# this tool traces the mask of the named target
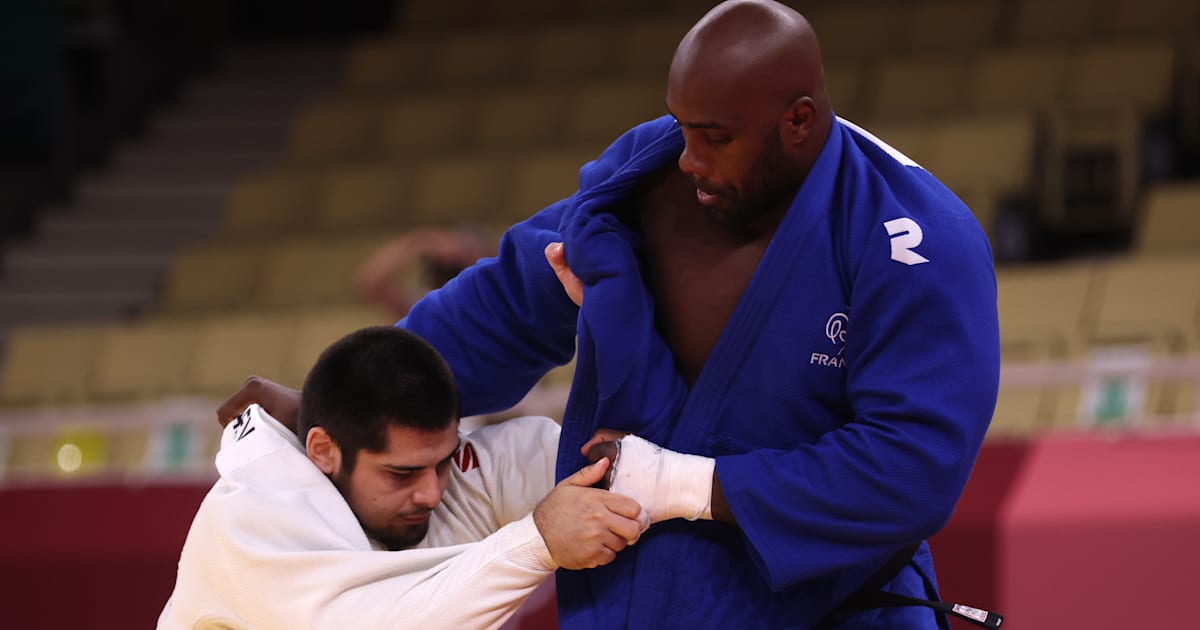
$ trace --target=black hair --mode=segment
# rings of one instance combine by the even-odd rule
[[[458,399],[453,376],[448,366],[434,348],[419,336],[406,330],[389,326],[379,326],[358,330],[336,341],[322,353],[308,375],[303,386],[298,422],[298,434],[302,442],[311,428],[319,426],[325,429],[342,453],[342,471],[352,471],[359,451],[382,452],[386,447],[386,427],[394,425],[430,432],[442,430],[458,419]]]

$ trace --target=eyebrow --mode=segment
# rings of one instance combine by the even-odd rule
[[[427,466],[411,466],[388,464],[380,464],[384,469],[395,472],[416,472],[427,468]],[[437,463],[441,464],[451,459],[458,453],[462,445],[462,440],[460,436],[455,447],[451,453]]]
[[[668,106],[666,109],[667,113],[673,117],[680,125],[689,129],[710,129],[723,130],[727,128],[727,126],[714,121],[708,121],[691,123],[687,123],[679,120],[679,117],[672,112]]]

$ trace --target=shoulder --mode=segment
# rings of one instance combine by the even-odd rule
[[[990,270],[992,257],[990,247],[982,229],[969,208],[948,188],[933,175],[882,139],[847,121],[838,119],[844,143],[839,188],[845,203],[840,224],[847,237],[847,247],[858,268],[902,270],[922,266],[926,273],[938,267],[967,265]]]
[[[534,448],[539,450],[547,443],[557,443],[561,427],[551,418],[539,416],[525,416],[486,426],[466,435],[463,444],[472,444],[476,449],[489,453],[502,454],[531,452]]]

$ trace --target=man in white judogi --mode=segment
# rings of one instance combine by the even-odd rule
[[[548,418],[519,418],[460,436],[452,376],[434,350],[416,336],[397,328],[373,328],[352,333],[327,349],[305,383],[300,416],[301,439],[255,404],[225,427],[216,463],[220,477],[198,510],[181,554],[176,586],[158,621],[159,629],[328,628],[493,628],[501,625],[555,568],[583,569],[608,563],[625,545],[634,543],[649,521],[702,513],[698,494],[681,502],[677,492],[631,486],[628,479],[638,469],[648,470],[652,481],[695,476],[692,469],[666,475],[650,464],[664,452],[627,463],[621,475],[631,492],[652,510],[621,494],[590,487],[608,472],[609,460],[602,460],[553,486],[558,425]],[[658,505],[653,493],[677,495]],[[379,429],[373,443],[366,425]]]

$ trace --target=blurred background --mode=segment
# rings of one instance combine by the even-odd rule
[[[421,294],[493,250],[502,229],[574,190],[577,169],[630,125],[663,113],[666,69],[680,36],[714,3],[697,0],[341,0],[6,0],[0,4],[0,599],[9,628],[149,628],[173,586],[176,559],[195,509],[215,477],[216,406],[252,372],[297,387],[320,349],[355,327],[393,322]],[[815,0],[789,3],[809,17],[821,39],[835,110],[921,163],[966,201],[990,236],[997,264],[1004,361],[1000,399],[987,443],[952,521],[932,542],[945,598],[1004,612],[1016,628],[1195,628],[1179,609],[1198,584],[1191,571],[1200,561],[1200,406],[1200,5],[1193,0]],[[549,374],[523,409],[560,417],[571,367]],[[543,589],[509,626],[554,628],[553,593]]]

